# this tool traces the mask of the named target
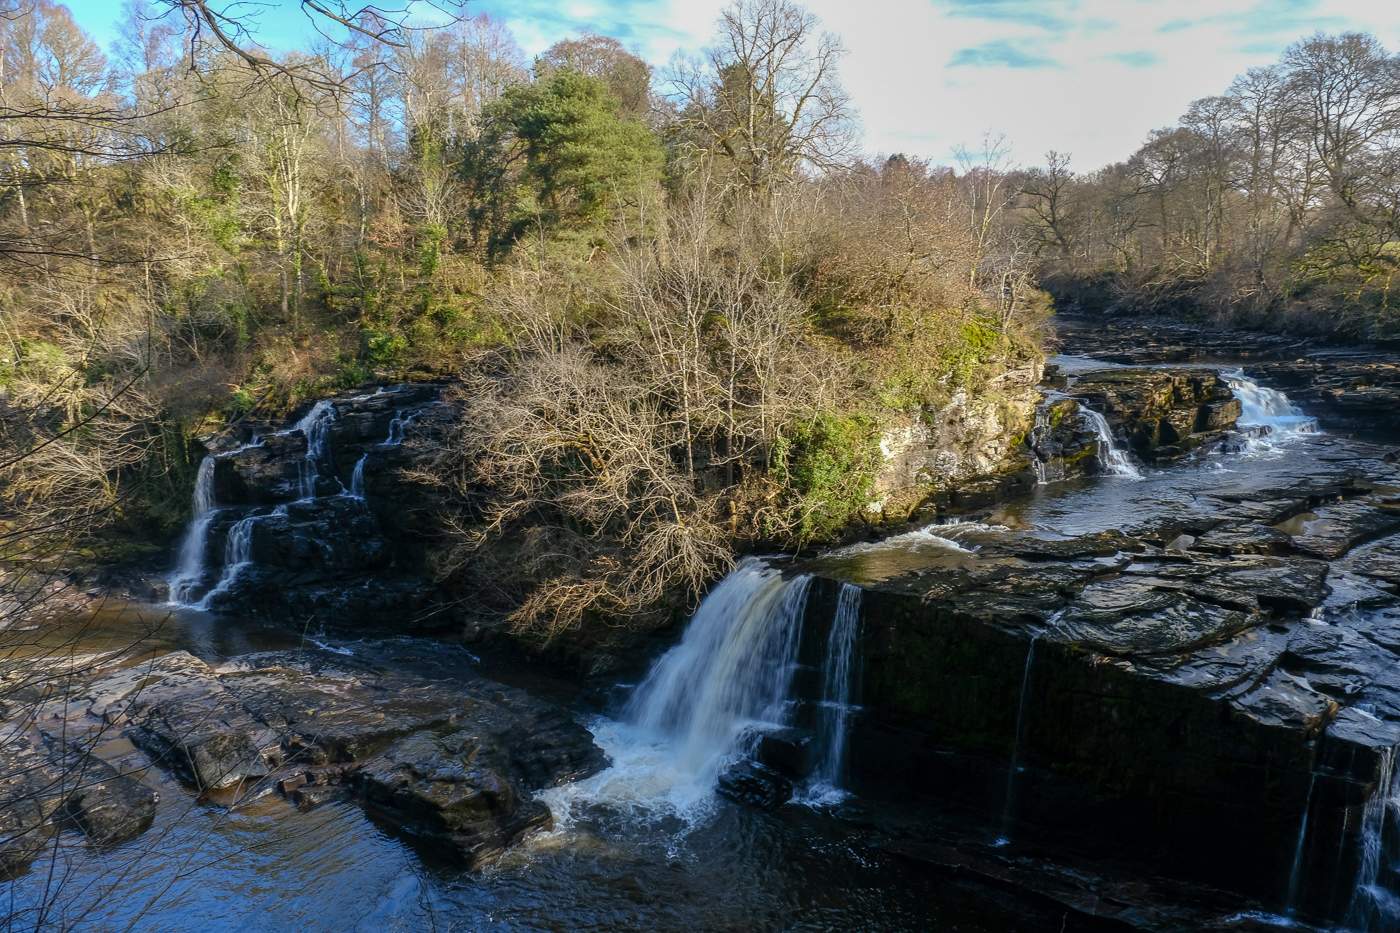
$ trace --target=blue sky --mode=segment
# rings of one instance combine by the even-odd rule
[[[1400,0],[811,0],[806,4],[848,49],[841,76],[861,114],[865,146],[872,152],[904,151],[946,162],[959,144],[975,145],[986,132],[1006,133],[1018,162],[1032,165],[1050,148],[1071,152],[1077,169],[1090,169],[1128,155],[1153,128],[1173,123],[1193,99],[1222,91],[1234,76],[1249,67],[1272,62],[1290,42],[1315,31],[1363,30],[1375,33],[1391,50],[1400,51]],[[703,48],[725,0],[475,0],[466,9],[505,20],[526,52],[536,54],[561,37],[585,31],[614,35],[657,66],[664,66],[676,52]],[[270,0],[259,21],[259,40],[273,48],[293,47],[310,32],[294,0]],[[119,0],[68,0],[77,20],[105,45],[113,35]]]

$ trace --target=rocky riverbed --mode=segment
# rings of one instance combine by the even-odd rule
[[[1394,920],[1393,762],[1400,737],[1400,475],[1391,446],[1354,436],[1342,406],[1315,411],[1249,375],[1299,349],[1273,338],[1206,346],[1184,330],[1133,350],[1141,335],[1105,333],[1101,358],[1055,358],[1021,439],[930,500],[916,522],[803,561],[747,560],[717,587],[641,683],[541,681],[526,664],[403,633],[446,602],[426,574],[422,533],[433,503],[411,468],[450,421],[439,386],[398,386],[326,400],[289,425],[257,425],[210,441],[195,518],[170,578],[174,607],[129,607],[37,627],[2,673],[6,730],[0,856],[19,915],[187,927],[194,917],[228,917],[212,926],[554,928],[870,926],[892,929],[1246,929],[1286,923],[1383,929]],[[1096,349],[1068,328],[1066,349]]]

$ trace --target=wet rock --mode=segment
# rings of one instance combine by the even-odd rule
[[[1313,510],[1313,517],[1302,523],[1301,527],[1291,535],[1292,546],[1300,552],[1328,559],[1337,559],[1361,543],[1400,529],[1400,512],[1383,505],[1377,497],[1368,496],[1318,507]]]
[[[1053,397],[1046,400],[1037,411],[1035,424],[1026,442],[1031,454],[1040,465],[1038,474],[1045,481],[1055,481],[1096,474],[1102,470],[1100,442],[1097,432],[1088,425],[1082,415],[1078,401],[1067,397]]]
[[[1226,382],[1216,372],[1204,370],[1114,369],[1084,374],[1069,390],[1071,395],[1084,401],[1105,417],[1113,428],[1124,436],[1139,455],[1158,459],[1179,456],[1232,428],[1241,413],[1241,406]]]
[[[793,795],[793,786],[790,780],[771,768],[753,761],[744,761],[732,766],[719,776],[717,791],[726,798],[741,804],[763,810],[772,810],[788,802]]]
[[[394,826],[433,843],[446,843],[472,867],[496,856],[529,832],[552,825],[549,809],[530,798],[512,780],[498,750],[470,730],[441,735],[421,733],[401,739],[354,773],[354,784],[373,812],[388,817]]]
[[[783,728],[772,730],[765,730],[759,738],[754,756],[759,763],[793,780],[800,780],[810,775],[814,766],[812,733],[803,729]]]
[[[44,848],[55,829],[52,819],[62,806],[65,798],[62,769],[50,760],[47,754],[32,736],[10,734],[0,746],[0,878],[10,878],[22,872]]]
[[[424,841],[449,848],[473,866],[495,855],[530,830],[548,824],[548,812],[532,798],[534,790],[593,774],[607,763],[589,733],[557,707],[470,674],[466,654],[447,645],[391,644],[379,650],[364,646],[365,657],[348,657],[318,650],[245,655],[217,668],[181,651],[96,678],[62,704],[77,718],[64,724],[79,732],[118,724],[150,761],[216,802],[277,789],[300,808],[352,794],[379,815]],[[15,787],[6,815],[24,838],[40,838],[60,808],[96,842],[115,842],[149,827],[156,798],[148,788],[93,759],[73,764],[87,779],[67,785],[78,790],[52,800],[40,794],[29,804],[22,799],[30,784]],[[30,768],[31,781],[44,781],[45,768]],[[27,856],[16,849],[15,863]]]

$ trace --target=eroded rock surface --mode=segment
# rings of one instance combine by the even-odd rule
[[[126,736],[144,755],[140,769],[165,771],[210,802],[230,806],[250,797],[279,792],[304,809],[337,797],[359,800],[390,826],[476,866],[496,855],[529,831],[550,824],[550,812],[532,798],[534,790],[590,775],[606,764],[588,732],[555,706],[470,674],[468,656],[447,646],[404,642],[377,651],[373,661],[316,650],[251,654],[215,667],[185,652],[175,652],[96,677],[70,695],[24,708],[34,727],[0,747],[0,829],[8,841],[0,849],[0,869],[13,874],[33,859],[53,832],[76,827],[95,843],[108,844],[131,838],[150,826],[156,801],[154,790],[90,753],[114,735]]]

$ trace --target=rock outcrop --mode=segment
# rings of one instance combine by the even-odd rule
[[[450,423],[451,413],[437,385],[403,385],[319,401],[289,428],[244,424],[237,431],[207,439],[208,460],[201,466],[195,516],[170,586],[174,601],[219,611],[302,620],[314,617],[339,625],[376,623],[391,615],[401,625],[427,615],[435,596],[427,570],[427,550],[439,501],[433,485],[414,480],[412,473]]]
[[[1025,472],[1027,465],[1022,440],[1029,431],[1040,395],[1041,364],[1037,361],[1005,372],[976,394],[960,388],[943,407],[899,420],[887,429],[879,442],[884,464],[875,480],[870,514],[900,518],[930,495],[947,494],[961,488],[971,492],[975,486]]]
[[[1082,400],[1106,418],[1109,423],[1140,457],[1155,460],[1172,459],[1183,455],[1233,428],[1241,413],[1241,404],[1219,373],[1210,370],[1114,369],[1085,374],[1074,381],[1066,391],[1073,397]]]
[[[1377,449],[1366,455],[1351,444],[1328,475],[1288,488],[1243,488],[1198,496],[1168,522],[1066,538],[1001,529],[961,534],[962,551],[917,556],[855,550],[815,561],[803,635],[805,664],[817,663],[842,585],[861,585],[860,689],[849,740],[850,786],[871,796],[915,794],[969,809],[1009,826],[1030,843],[1117,857],[1218,884],[1225,878],[1240,893],[1321,918],[1342,918],[1367,866],[1366,848],[1380,845],[1379,822],[1364,815],[1386,806],[1400,735],[1400,582],[1400,513],[1387,491],[1400,477]]]
[[[64,699],[37,703],[32,727],[6,722],[24,740],[5,743],[0,782],[0,869],[13,875],[33,859],[53,832],[76,827],[94,843],[107,844],[136,836],[150,826],[157,798],[153,789],[132,775],[159,769],[208,801],[231,804],[259,795],[281,793],[302,809],[336,798],[357,800],[390,828],[474,866],[487,862],[532,830],[550,825],[550,812],[531,795],[541,788],[588,776],[606,764],[588,732],[555,706],[470,674],[470,656],[440,644],[400,642],[365,646],[366,660],[318,650],[253,654],[216,667],[180,651],[99,676]],[[142,758],[123,774],[91,752],[116,729],[136,746]]]

